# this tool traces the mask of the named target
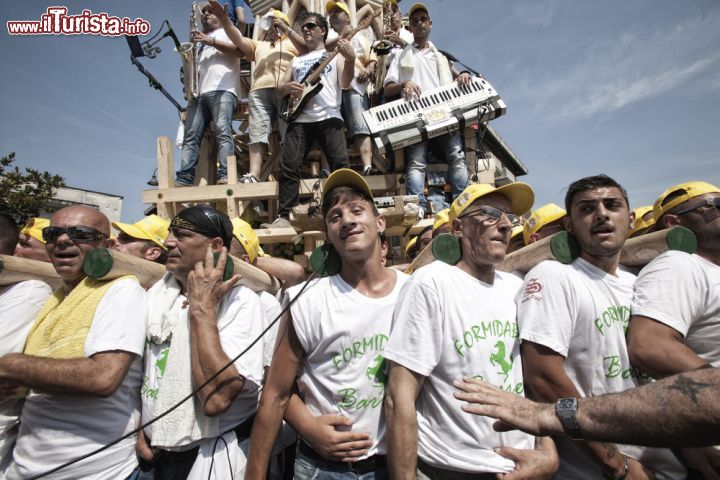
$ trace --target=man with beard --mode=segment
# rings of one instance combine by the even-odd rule
[[[518,319],[525,384],[530,398],[543,401],[557,402],[558,414],[565,421],[564,426],[577,441],[582,439],[575,422],[577,398],[621,391],[634,387],[646,376],[630,365],[625,339],[625,330],[629,321],[634,275],[618,269],[621,250],[633,221],[626,192],[617,182],[604,174],[576,180],[569,187],[565,199],[566,212],[565,229],[574,236],[580,246],[580,256],[570,264],[565,265],[555,261],[544,261],[527,273],[522,293],[518,298]],[[574,442],[558,438],[557,442],[560,459],[559,479],[648,478],[684,478],[685,471],[669,451],[594,442]]]
[[[655,258],[640,272],[635,287],[628,341],[629,354],[633,365],[658,378],[711,366],[720,367],[720,188],[709,183],[696,181],[675,185],[661,194],[654,204],[653,213],[657,230],[680,225],[692,231],[697,239],[697,251],[693,254],[669,250]],[[714,449],[683,451],[689,464],[697,468],[708,478],[717,478],[720,461],[720,452]]]

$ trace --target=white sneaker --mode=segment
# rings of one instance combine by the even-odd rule
[[[238,183],[257,183],[260,181],[252,174],[249,173],[242,176]]]
[[[362,176],[370,176],[372,171],[372,166],[367,166],[363,168],[362,172]]]

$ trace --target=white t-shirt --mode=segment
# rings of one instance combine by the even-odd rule
[[[0,328],[2,328],[2,340],[0,344],[0,356],[9,353],[22,352],[29,331],[33,324],[38,312],[51,294],[52,290],[46,283],[35,280],[29,280],[5,286],[0,287]],[[7,433],[17,424],[22,407],[23,400],[19,398],[9,398],[0,402],[0,463],[13,443],[15,436]]]
[[[414,56],[415,61],[411,78],[400,67],[401,51],[394,54],[387,71],[384,83],[386,85],[391,82],[400,83],[407,81],[411,81],[417,84],[424,91],[441,86],[440,79],[438,72],[438,62],[436,57],[431,48],[427,48],[419,50],[413,46]]]
[[[514,462],[495,453],[494,448],[504,446],[526,449],[534,449],[534,438],[519,431],[500,433],[492,431],[493,420],[464,412],[461,408],[462,402],[454,398],[454,381],[466,376],[481,378],[505,390],[524,394],[514,298],[522,283],[518,278],[503,272],[496,272],[493,286],[482,282],[458,268],[442,262],[434,262],[413,273],[397,302],[389,341],[385,351],[385,358],[426,377],[417,399],[418,456],[427,463],[440,468],[464,472],[507,472],[514,468]]]
[[[521,339],[545,346],[565,357],[564,368],[580,394],[586,397],[623,391],[635,387],[650,377],[631,366],[628,356],[625,335],[629,319],[634,275],[618,269],[617,276],[608,274],[579,257],[568,266],[553,260],[541,262],[526,274],[522,292],[518,296],[518,321]],[[557,444],[561,467],[554,477],[560,479],[604,479],[600,468],[569,440],[558,439]],[[669,450],[635,447],[619,445],[623,453],[639,460],[663,478],[684,478],[684,471]]]
[[[45,472],[74,458],[90,452],[131,431],[138,426],[140,401],[139,394],[142,376],[141,356],[144,348],[147,313],[147,294],[135,280],[125,279],[114,284],[101,299],[85,342],[85,356],[89,357],[97,353],[120,350],[137,355],[122,383],[114,394],[106,398],[76,395],[63,395],[31,391],[26,399],[21,418],[21,424],[13,455],[13,460],[6,473],[5,480],[20,480]],[[137,466],[134,435],[103,451],[44,478],[51,479],[105,479],[112,480],[126,478]]]
[[[198,90],[200,94],[215,91],[229,91],[237,96],[240,73],[240,58],[222,53],[211,45],[203,45],[199,57],[197,66],[199,70],[198,81],[199,81]],[[230,42],[230,40],[222,28],[220,28],[211,32],[207,35],[219,41]]]
[[[643,268],[636,282],[632,307],[632,314],[648,317],[671,327],[683,335],[685,344],[702,358],[716,367],[720,366],[720,267],[698,255],[675,251],[669,251],[660,255]]]
[[[282,308],[277,298],[268,292],[263,291],[258,294],[261,303],[263,319],[263,329],[267,328],[278,316],[282,310]],[[263,337],[263,367],[269,367],[273,356],[277,333],[279,328],[280,320],[278,320]]]
[[[292,320],[300,343],[306,354],[302,365],[298,385],[307,407],[314,415],[335,414],[345,416],[352,421],[352,430],[369,434],[374,443],[369,449],[368,456],[385,453],[385,426],[382,409],[387,373],[384,362],[383,353],[389,335],[393,309],[400,291],[408,276],[395,270],[397,281],[391,293],[381,298],[370,298],[355,290],[338,275],[314,280],[304,293],[291,307]],[[294,298],[302,284],[288,289],[289,298]]]
[[[226,355],[231,359],[235,357],[261,334],[263,322],[259,297],[246,287],[235,287],[227,293],[218,306],[217,322],[221,345]],[[263,353],[262,342],[259,342],[234,363],[239,374],[245,377],[245,384],[242,390],[235,398],[231,406],[224,412],[218,415],[219,431],[224,432],[248,419],[257,410],[258,390],[262,380],[262,367]],[[145,374],[141,391],[142,405],[142,420],[144,424],[162,412],[156,411],[155,405],[170,349],[172,345],[172,338],[160,345],[150,342],[146,342],[145,355]],[[179,445],[167,449],[183,451],[196,446],[199,442]],[[179,313],[181,322],[188,322],[188,309],[184,308]],[[151,440],[155,423],[145,428],[146,435]]]
[[[307,102],[302,111],[294,122],[299,123],[311,123],[326,120],[332,118],[342,118],[340,110],[341,106],[341,90],[339,85],[338,64],[338,58],[343,58],[338,55],[327,65],[321,76],[320,80],[323,86],[319,93]],[[300,82],[315,64],[321,61],[324,55],[328,53],[325,49],[321,49],[294,58],[291,65],[294,81]]]
[[[361,65],[366,65],[370,56],[371,50],[371,41],[365,37],[358,34],[350,40],[356,55],[356,66]],[[351,88],[356,92],[362,95],[366,94],[369,82],[369,79],[361,83],[357,81],[357,76],[360,70],[356,68],[354,74],[351,84]]]

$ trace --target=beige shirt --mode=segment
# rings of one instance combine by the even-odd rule
[[[275,88],[283,76],[293,58],[297,56],[299,52],[289,39],[285,38],[280,42],[275,42],[274,45],[267,41],[257,41],[251,40],[255,54],[255,67],[253,73],[251,91],[266,88]]]

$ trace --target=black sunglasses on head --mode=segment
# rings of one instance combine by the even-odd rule
[[[71,240],[79,242],[90,242],[100,240],[107,236],[103,233],[94,228],[85,226],[60,227],[54,226],[50,226],[43,228],[42,233],[43,240],[46,242],[55,242],[58,238],[66,233]]]

